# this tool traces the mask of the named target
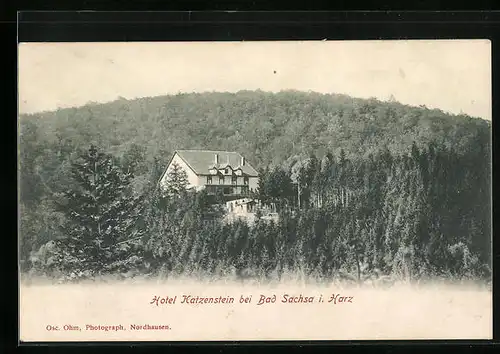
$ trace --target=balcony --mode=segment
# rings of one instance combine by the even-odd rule
[[[206,185],[205,188],[208,194],[211,195],[215,195],[221,193],[221,191],[224,196],[245,196],[249,195],[249,189],[248,185]]]

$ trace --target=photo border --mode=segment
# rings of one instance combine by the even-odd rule
[[[216,41],[323,40],[438,39],[490,39],[492,51],[492,98],[496,97],[499,79],[497,63],[500,56],[500,13],[496,12],[305,12],[209,12],[187,11],[165,12],[23,12],[18,13],[17,37],[20,42],[60,42],[129,41]],[[500,337],[500,329],[494,316],[493,333],[494,340],[454,340],[366,341],[299,341],[177,342],[40,342],[19,343],[21,347],[45,347],[72,348],[76,345],[94,350],[98,348],[111,348],[119,346],[134,347],[195,347],[202,346],[206,349],[220,346],[224,348],[253,346],[278,347],[284,346],[315,347],[351,347],[380,348],[385,345],[392,349],[401,348],[408,345],[416,346],[426,350],[443,347],[454,349],[473,347],[491,349]],[[494,238],[495,225],[499,209],[493,204],[493,306],[494,314],[498,312],[497,296],[499,284],[497,269],[500,257],[500,242]],[[492,118],[493,140],[493,160],[499,144],[495,136],[495,125]],[[500,110],[500,101],[493,99],[492,106],[494,118]],[[19,307],[17,293],[15,317],[17,324]],[[498,174],[497,166],[493,163],[493,181]],[[17,258],[16,260],[16,285],[19,292]],[[493,183],[493,196],[498,195],[498,187]],[[13,243],[17,249],[17,238]]]

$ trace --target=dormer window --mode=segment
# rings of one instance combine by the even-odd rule
[[[217,169],[214,167],[212,167],[209,171],[210,174],[215,175],[217,174]]]
[[[225,172],[226,175],[229,174],[229,168],[227,168],[226,167]]]

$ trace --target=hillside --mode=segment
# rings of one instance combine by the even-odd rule
[[[250,268],[265,272],[275,269],[314,269],[324,275],[359,268],[364,257],[372,268],[391,274],[407,273],[434,276],[488,276],[491,253],[490,184],[491,154],[490,121],[392,102],[351,98],[347,96],[297,92],[272,93],[243,91],[236,93],[183,94],[131,100],[121,99],[113,102],[20,116],[21,258],[25,269],[29,268],[32,252],[43,250],[49,240],[67,236],[59,229],[66,216],[54,208],[54,196],[64,191],[74,191],[80,180],[72,178],[71,166],[80,151],[94,144],[102,151],[111,154],[120,165],[135,175],[131,189],[137,194],[144,195],[144,187],[156,182],[174,149],[206,149],[239,151],[257,168],[282,167],[262,171],[259,198],[296,208],[295,216],[283,218],[279,225],[249,227],[237,224],[225,228],[220,225],[204,226],[200,218],[203,203],[196,198],[177,201],[163,210],[154,203],[145,203],[151,211],[143,223],[145,230],[141,245],[145,258],[139,258],[141,265],[148,256],[156,270],[181,271],[228,269],[233,266]]]
[[[321,156],[329,151],[337,155],[342,147],[350,157],[366,155],[386,146],[394,153],[406,152],[414,140],[421,147],[432,141],[443,143],[460,151],[473,147],[478,139],[488,141],[490,122],[465,116],[450,115],[438,110],[431,110],[424,107],[412,107],[393,102],[350,98],[342,95],[328,95],[288,91],[275,94],[258,91],[243,91],[236,93],[219,93],[185,94],[128,100],[122,99],[104,104],[91,104],[81,107],[21,116],[21,132],[27,132],[25,138],[36,144],[61,145],[75,147],[86,147],[92,142],[118,156],[124,153],[133,143],[145,148],[146,159],[151,162],[155,156],[165,162],[174,149],[220,149],[238,151],[249,158],[258,167],[280,163],[292,155],[315,153]],[[29,136],[28,121],[37,126],[37,137]]]

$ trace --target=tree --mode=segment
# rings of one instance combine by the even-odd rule
[[[188,182],[188,177],[186,171],[178,164],[175,161],[172,165],[172,169],[167,173],[166,187],[166,191],[167,195],[174,196],[178,197],[184,195],[187,190]]]
[[[122,158],[122,165],[124,170],[134,174],[145,173],[147,169],[145,155],[146,157],[146,149],[144,146],[136,144],[137,143],[132,143],[125,152]]]
[[[283,168],[277,167],[270,171],[265,171],[260,175],[258,192],[260,200],[265,203],[273,203],[280,212],[284,206],[289,206],[295,197],[294,187],[290,176]]]
[[[269,182],[268,183],[269,177],[269,172],[267,168],[262,168],[258,170],[259,174],[258,185],[257,187],[256,194],[258,198],[263,204],[267,204],[269,201],[269,192],[268,188]]]
[[[19,135],[19,179],[20,201],[28,206],[36,205],[44,194],[44,186],[38,173],[37,172],[37,161],[40,155],[43,155],[44,146],[40,142],[40,134],[38,125],[29,120],[20,124]]]
[[[128,270],[139,257],[137,246],[137,241],[141,236],[135,225],[141,210],[141,198],[133,197],[130,188],[130,182],[133,176],[125,172],[113,163],[111,156],[98,151],[96,147],[92,146],[87,152],[81,155],[80,160],[72,164],[72,175],[79,188],[63,192],[62,199],[56,202],[59,210],[63,212],[66,217],[66,221],[61,228],[65,237],[56,241],[58,252],[56,267],[70,277],[82,277]]]

